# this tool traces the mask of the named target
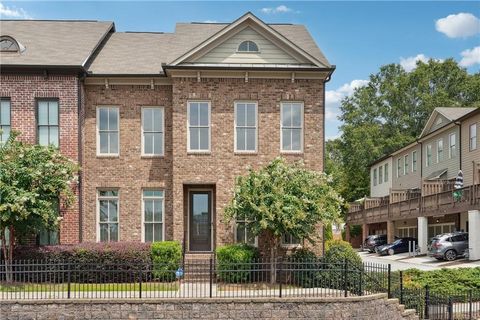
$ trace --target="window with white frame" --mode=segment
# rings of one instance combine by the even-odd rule
[[[384,166],[384,182],[388,182],[389,178],[389,165],[387,162]]]
[[[97,153],[101,155],[119,155],[119,107],[98,107],[97,112]]]
[[[210,151],[210,102],[204,101],[190,101],[188,104],[188,151],[199,152],[206,152]]]
[[[426,147],[426,165],[427,167],[432,165],[432,148],[431,144],[428,144]]]
[[[301,243],[300,239],[297,238],[290,234],[283,234],[281,241],[281,244],[284,246],[297,246],[301,244]]]
[[[164,241],[164,192],[161,190],[143,190],[143,211],[144,233],[144,242]]]
[[[377,168],[374,168],[373,173],[373,185],[376,186],[377,184]]]
[[[469,151],[476,150],[477,146],[477,123],[473,123],[475,124],[471,124],[469,128]]]
[[[437,140],[437,163],[443,161],[444,150],[443,147],[443,139],[439,139],[441,140]]]
[[[162,156],[164,153],[164,107],[142,107],[142,154],[148,156]]]
[[[257,238],[253,233],[250,226],[249,225],[250,220],[249,222],[243,215],[241,216],[236,217],[235,234],[235,239],[237,243],[244,243],[256,246],[257,244]]]
[[[58,227],[50,228],[48,228],[42,227],[37,235],[38,245],[42,246],[49,245],[58,245],[59,243],[59,236]],[[57,216],[59,215],[60,209],[58,198],[51,202],[52,209],[55,210]]]
[[[456,135],[457,134],[453,133],[449,135],[449,158],[451,158],[455,157],[457,152],[456,149]]]
[[[235,151],[240,152],[255,152],[257,149],[257,104],[254,102],[235,102]]]
[[[412,151],[412,172],[416,172],[417,170],[417,151]]]
[[[98,208],[99,214],[98,223],[98,240],[102,242],[114,242],[119,240],[119,197],[118,190],[98,190]]]
[[[10,114],[11,110],[10,99],[7,99],[4,98],[0,99],[0,145],[6,142],[8,139],[10,135],[11,124],[10,121]]]
[[[409,155],[407,154],[408,155],[404,155],[404,172],[403,170],[404,175],[407,175],[409,171],[408,172],[409,160]]]
[[[383,166],[380,166],[378,169],[378,175],[379,179],[378,180],[378,184],[382,184],[383,182]]]
[[[257,45],[255,42],[249,40],[241,42],[238,48],[238,52],[259,52],[259,50]]]
[[[303,149],[303,103],[295,102],[283,102],[281,105],[281,151],[288,152],[301,152]]]
[[[52,145],[58,147],[59,145],[59,107],[58,100],[37,100],[37,140],[39,144],[45,146]]]
[[[398,158],[397,160],[397,164],[396,177],[399,178],[401,174],[400,174],[402,166],[401,165],[401,158]]]

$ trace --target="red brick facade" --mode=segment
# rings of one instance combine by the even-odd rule
[[[37,127],[36,112],[38,99],[50,98],[57,99],[59,103],[59,146],[61,153],[75,161],[79,160],[78,145],[78,107],[79,97],[78,92],[79,84],[78,77],[74,75],[11,75],[1,74],[0,79],[1,86],[0,97],[10,99],[11,107],[11,129],[21,132],[20,139],[32,144],[37,142]],[[63,217],[60,227],[60,242],[66,244],[79,242],[79,203],[78,198],[69,209],[60,209]]]

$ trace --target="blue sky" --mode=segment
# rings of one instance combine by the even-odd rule
[[[89,1],[77,2],[43,1],[23,2],[2,1],[0,5],[0,14],[2,18],[61,19],[86,19],[111,20],[115,22],[117,31],[156,31],[173,32],[176,22],[205,21],[230,22],[249,10],[266,22],[298,23],[306,25],[319,46],[332,64],[338,67],[327,86],[326,137],[330,138],[338,136],[340,122],[336,119],[340,99],[352,92],[353,88],[363,85],[370,74],[376,72],[381,65],[394,62],[401,63],[408,69],[413,68],[415,60],[432,58],[441,59],[452,57],[458,61],[472,73],[480,70],[480,2],[359,2],[307,2],[269,1],[205,2],[201,1],[181,2],[138,1],[108,2]]]

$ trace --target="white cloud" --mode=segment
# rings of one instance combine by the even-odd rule
[[[0,17],[3,18],[8,18],[27,19],[31,19],[31,16],[23,9],[22,8],[8,7],[0,3]]]
[[[290,8],[284,5],[280,5],[276,7],[266,7],[261,9],[261,13],[262,12],[266,14],[286,13],[294,11]]]
[[[449,15],[444,18],[438,19],[435,24],[436,30],[446,35],[451,38],[467,37],[472,36],[480,32],[480,19],[470,13],[460,13]]]
[[[480,46],[478,46],[471,49],[468,49],[461,52],[462,58],[460,62],[460,65],[464,67],[468,67],[476,64],[480,64]]]
[[[429,59],[423,54],[417,54],[419,55],[405,58],[401,57],[400,60],[400,64],[404,69],[405,71],[409,72],[415,69],[416,67],[417,61],[421,61],[425,63],[428,62]]]
[[[327,90],[325,94],[325,120],[336,120],[340,113],[339,109],[341,100],[345,97],[353,94],[355,89],[364,86],[368,84],[369,80],[354,80],[349,83],[344,84],[339,88],[335,90]]]

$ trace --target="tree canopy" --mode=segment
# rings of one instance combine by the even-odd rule
[[[480,107],[480,73],[470,74],[452,59],[441,61],[431,60],[426,63],[419,62],[413,71],[407,72],[398,64],[383,65],[376,74],[372,74],[367,85],[356,89],[353,94],[342,101],[341,106],[342,134],[340,138],[327,142],[326,172],[335,175],[336,183],[343,197],[349,202],[369,194],[369,165],[377,159],[392,152],[413,141],[418,136],[432,111],[437,107]]]
[[[71,160],[64,156],[53,146],[48,147],[27,144],[18,140],[18,133],[13,132],[7,142],[0,147],[0,233],[5,256],[8,260],[7,251],[12,252],[15,236],[31,233],[36,233],[42,229],[53,229],[57,227],[59,211],[54,206],[59,202],[66,207],[70,205],[74,199],[74,192],[71,185],[78,171],[78,166]],[[9,249],[5,245],[6,229],[10,234]]]
[[[248,222],[248,227],[254,235],[258,235],[263,231],[270,231],[277,241],[285,234],[289,234],[297,238],[313,242],[316,232],[316,226],[320,223],[331,223],[339,218],[343,200],[331,185],[331,180],[326,174],[307,169],[302,162],[288,163],[284,158],[277,158],[266,166],[257,171],[252,170],[245,176],[237,177],[232,200],[225,210],[227,221],[234,219],[244,220]]]

